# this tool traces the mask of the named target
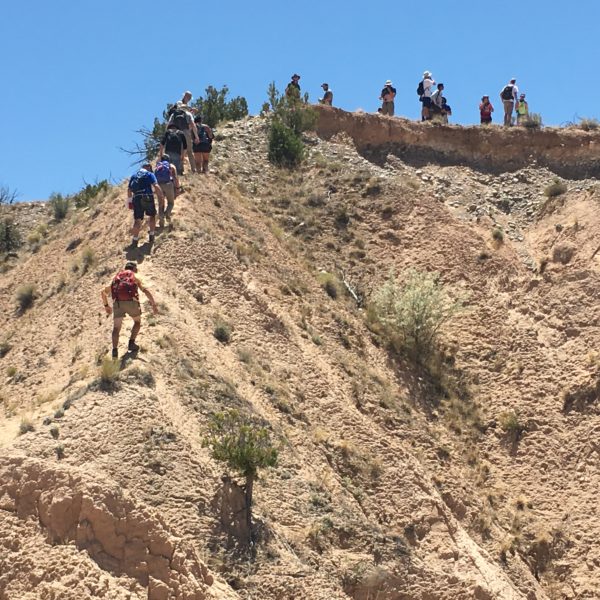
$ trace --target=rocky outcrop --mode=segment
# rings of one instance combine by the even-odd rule
[[[130,500],[125,493],[101,478],[97,478],[81,472],[50,467],[41,461],[22,457],[0,459],[0,513],[6,512],[23,521],[37,521],[50,546],[69,545],[86,552],[100,568],[116,577],[128,576],[147,591],[147,600],[206,600],[214,597],[210,590],[214,580],[191,547],[170,534],[156,514]]]
[[[509,171],[515,171],[533,164],[546,167],[560,176],[576,179],[600,176],[600,133],[573,129],[545,128],[537,130],[516,127],[509,129],[497,127],[459,126],[414,122],[402,118],[386,117],[376,114],[352,113],[329,107],[315,106],[319,116],[317,130],[318,135],[327,139],[341,132],[348,134],[361,154],[376,162],[383,163],[388,154],[396,155],[407,163],[417,166],[428,164],[468,166],[480,171],[497,174]]]

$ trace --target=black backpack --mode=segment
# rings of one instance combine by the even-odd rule
[[[513,98],[513,86],[509,84],[509,85],[505,86],[501,93],[501,98],[504,100],[512,100]]]
[[[423,81],[420,81],[417,88],[417,95],[420,97],[424,95],[424,85]]]
[[[172,114],[172,122],[178,130],[187,130],[189,127],[185,110],[181,108],[176,108]]]

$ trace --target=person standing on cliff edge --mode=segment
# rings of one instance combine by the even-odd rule
[[[519,96],[519,92],[516,83],[516,79],[512,78],[506,86],[502,90],[500,93],[504,108],[504,126],[510,127],[512,124],[512,115],[515,104],[518,100]]]
[[[396,89],[392,85],[392,81],[388,79],[385,83],[385,86],[381,92],[379,99],[383,101],[380,113],[386,115],[390,116],[394,116],[394,101],[396,94]]]

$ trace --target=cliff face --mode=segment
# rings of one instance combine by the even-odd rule
[[[513,171],[532,165],[545,167],[560,176],[573,179],[582,179],[600,176],[600,132],[589,132],[573,129],[543,128],[538,130],[515,127],[508,129],[496,126],[486,127],[469,127],[435,124],[423,124],[401,118],[385,117],[374,114],[359,114],[328,107],[317,106],[319,117],[317,128],[318,134],[328,139],[342,130],[351,137],[360,153],[372,160],[382,163],[388,153],[396,155],[408,164],[419,166],[429,163],[447,166],[452,165],[468,166],[478,171],[496,174]]]
[[[564,180],[557,196],[546,193],[556,174],[538,165],[496,175],[470,166],[446,166],[389,152],[386,143],[450,152],[450,134],[458,136],[460,153],[468,153],[468,135],[487,139],[490,147],[530,132],[443,128],[321,108],[320,137],[307,136],[308,158],[298,171],[281,171],[266,162],[266,122],[256,117],[218,131],[211,177],[185,177],[185,194],[177,199],[173,231],[161,230],[155,245],[125,252],[130,216],[124,207],[122,187],[116,187],[56,225],[49,214],[20,219],[26,229],[49,221],[49,231],[5,261],[0,276],[1,367],[0,390],[4,411],[0,431],[0,600],[115,598],[162,600],[216,599],[307,600],[531,600],[596,598],[600,582],[597,501],[600,478],[597,434],[600,429],[600,318],[597,293],[600,276],[600,195],[596,180]],[[429,373],[394,355],[368,326],[365,308],[372,293],[394,272],[401,278],[407,270],[436,271],[449,292],[467,299],[467,306],[441,332],[445,361]],[[252,413],[264,420],[281,443],[279,466],[263,473],[255,488],[258,542],[251,553],[234,546],[225,521],[235,501],[222,464],[215,462],[201,443],[211,414],[227,407]],[[151,318],[146,303],[138,357],[123,361],[118,381],[105,389],[98,382],[100,363],[110,347],[110,320],[103,315],[99,294],[128,255],[140,263],[140,275],[159,301],[160,315]],[[16,311],[16,289],[27,282],[38,289],[31,309]],[[216,340],[214,327],[225,322],[232,332],[228,344]],[[506,414],[516,416],[519,435],[506,428]],[[23,418],[34,430],[16,435]]]

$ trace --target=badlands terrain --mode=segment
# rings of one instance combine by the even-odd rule
[[[600,598],[600,302],[600,134],[573,129],[533,131],[423,124],[324,108],[315,133],[306,136],[308,159],[295,171],[281,170],[267,163],[267,122],[259,116],[219,127],[210,177],[186,176],[184,194],[176,200],[174,229],[161,231],[154,246],[127,252],[129,218],[123,185],[114,186],[57,224],[45,203],[8,207],[29,242],[2,263],[0,278],[0,600],[186,600],[233,599],[260,600],[567,600]],[[440,360],[424,369],[391,351],[369,317],[369,299],[394,271],[399,278],[410,268],[438,273],[449,294],[466,299],[464,308],[442,328]],[[256,545],[249,549],[237,543],[229,516],[236,511],[235,477],[201,444],[211,415],[228,407],[251,413],[268,425],[280,445],[278,466],[263,471],[255,486]],[[153,318],[146,304],[138,357],[123,362],[117,381],[109,387],[99,383],[99,368],[110,347],[110,320],[104,315],[99,293],[128,257],[140,261],[139,273],[158,301],[161,313]],[[32,308],[17,311],[17,288],[32,283],[36,291]],[[230,331],[229,342],[214,338],[218,326]]]

